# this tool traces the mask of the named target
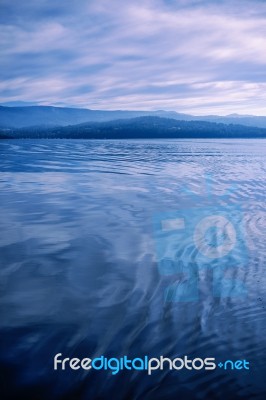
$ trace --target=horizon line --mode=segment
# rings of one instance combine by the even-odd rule
[[[178,110],[159,108],[161,109],[126,109],[128,108],[123,109],[119,108],[115,109],[95,108],[96,109],[82,106],[74,105],[48,104],[40,104],[32,102],[14,101],[15,102],[1,102],[0,107],[15,108],[43,107],[59,108],[64,109],[76,109],[92,111],[118,112],[149,112],[153,113],[158,112],[164,112],[173,113],[190,116],[199,117],[208,117],[212,116],[221,117],[266,117],[266,113],[265,115],[237,113],[236,112],[229,114],[214,114],[210,113],[206,114],[196,114],[184,112],[176,111]]]

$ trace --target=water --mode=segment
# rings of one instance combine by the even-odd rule
[[[132,141],[16,140],[0,142],[0,222],[1,354],[2,398],[7,399],[141,399],[264,399],[266,395],[266,322],[265,318],[266,202],[266,140],[152,140]],[[189,221],[202,212],[213,210],[226,210],[233,219],[234,212],[243,226],[243,237],[237,238],[239,247],[225,265],[201,267],[189,238],[184,241],[171,242],[171,232],[165,247],[173,247],[185,269],[187,260],[194,261],[193,270],[196,274],[197,299],[183,299],[180,289],[189,284],[189,277],[177,270],[166,274],[160,266],[160,242],[166,238],[158,233],[153,222],[185,211]],[[53,371],[53,356],[60,352],[66,357],[128,356],[133,358],[147,355],[151,357],[215,357],[217,361],[244,359],[250,361],[250,370],[226,371],[217,367],[215,371],[156,371],[149,377],[146,371],[120,371],[116,376],[106,371]],[[246,294],[238,292],[239,282],[245,286]],[[169,297],[169,287],[175,288]]]

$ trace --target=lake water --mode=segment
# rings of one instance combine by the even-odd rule
[[[266,257],[266,140],[142,140],[138,141],[32,140],[1,140],[0,145],[0,221],[1,353],[2,399],[52,400],[57,399],[146,399],[230,399],[266,399],[266,321],[265,317]],[[250,364],[250,370],[227,370],[217,367],[214,371],[196,370],[156,370],[149,376],[146,371],[124,370],[113,376],[110,371],[53,370],[53,358],[59,352],[65,357],[145,357],[209,357],[215,357],[216,361],[246,359]],[[234,248],[225,256],[210,258],[209,263],[197,254],[193,232],[198,220],[220,214],[235,227]],[[208,248],[215,247],[211,240]]]

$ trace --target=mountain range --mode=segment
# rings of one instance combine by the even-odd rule
[[[227,138],[234,137],[266,137],[266,117],[233,114],[226,116],[196,116],[169,111],[160,110],[156,111],[139,111],[117,110],[113,111],[43,106],[21,106],[17,107],[0,106],[0,138],[126,138],[178,138],[223,137]]]
[[[202,116],[197,116],[169,111],[160,110],[156,111],[139,111],[117,110],[113,111],[85,109],[79,108],[70,108],[47,106],[24,106],[14,107],[0,106],[0,128],[19,128],[33,126],[64,126],[78,124],[86,122],[102,122],[121,119],[128,119],[146,116],[156,116],[164,118],[168,118],[187,121],[200,121],[215,122],[227,124],[238,124],[246,126],[252,126],[262,128],[266,128],[266,116],[259,116],[232,114],[225,116],[210,115]]]

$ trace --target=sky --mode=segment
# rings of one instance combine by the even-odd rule
[[[0,103],[17,104],[24,102],[35,104],[78,107],[96,109],[158,110],[162,109],[199,115],[216,114],[224,115],[235,113],[243,114],[266,115],[266,0],[77,0],[26,0],[0,0]]]

